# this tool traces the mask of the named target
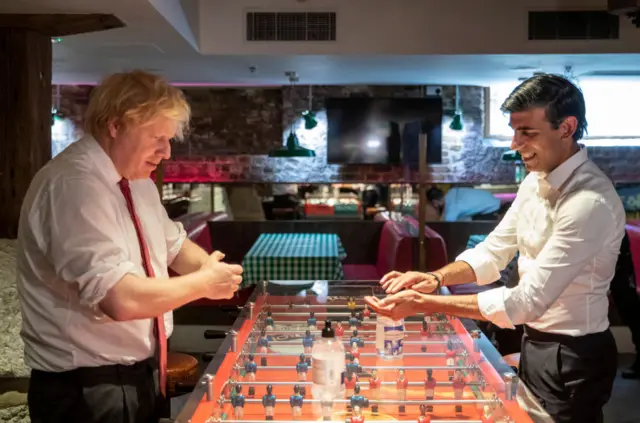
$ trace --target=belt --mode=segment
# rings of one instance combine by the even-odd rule
[[[39,380],[43,381],[54,380],[72,380],[84,386],[89,386],[101,384],[124,384],[138,381],[142,377],[148,377],[158,370],[157,360],[152,357],[129,365],[117,364],[92,367],[81,367],[71,370],[60,372],[54,372],[32,369],[31,376],[32,380]]]
[[[566,345],[571,345],[576,343],[589,341],[593,342],[611,336],[611,333],[609,329],[601,332],[587,334],[578,336],[574,336],[565,334],[550,333],[537,330],[525,325],[524,326],[524,332],[528,339],[541,342],[551,342]]]

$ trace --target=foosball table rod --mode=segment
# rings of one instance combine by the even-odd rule
[[[314,383],[310,381],[299,381],[294,381],[237,381],[233,382],[234,385],[257,386],[271,385],[274,386],[290,386],[294,385],[305,386],[310,386]],[[438,381],[435,386],[453,386],[453,381]],[[424,386],[424,382],[416,381],[409,381],[407,386]],[[397,382],[393,381],[383,382],[385,381],[379,383],[384,386],[396,386]],[[466,382],[466,386],[483,386],[484,384],[480,382]],[[361,386],[361,390],[367,390],[369,389],[365,380]]]
[[[449,343],[446,341],[407,341],[403,341],[403,345],[446,345]],[[296,340],[286,341],[269,341],[269,345],[292,345],[297,344],[302,345],[300,339]],[[361,340],[360,344],[369,345],[375,345],[376,343],[375,341],[371,341]],[[343,343],[349,344],[350,343],[349,339],[343,339]]]
[[[318,329],[285,329],[287,330],[279,329],[270,329],[265,331],[266,333],[271,334],[303,334],[308,331],[313,334],[318,334],[322,331]],[[457,335],[456,331],[433,331],[429,333],[432,335]],[[377,330],[363,330],[357,329],[359,334],[376,334]],[[420,334],[422,331],[414,330],[403,330],[402,332],[406,334]],[[260,330],[254,330],[253,333],[260,333]]]
[[[447,370],[451,371],[462,370],[475,370],[478,368],[474,366],[448,366],[444,365],[438,366],[386,366],[382,365],[380,366],[376,366],[371,368],[381,371],[382,370],[403,370],[407,371],[412,370]],[[261,366],[259,371],[274,370],[296,370],[296,365],[284,366],[268,366]],[[361,366],[363,370],[367,370],[368,366]]]
[[[250,354],[256,357],[294,357],[298,358],[300,355],[300,353],[290,353],[292,354],[284,353],[255,353],[245,353],[246,356]],[[446,353],[406,353],[406,352],[402,354],[405,356],[436,357],[446,357]],[[375,353],[361,353],[359,357],[375,357],[378,355]],[[462,355],[461,353],[457,355]]]
[[[380,400],[369,399],[369,404],[384,405],[449,405],[453,406],[460,405],[474,405],[495,404],[495,400],[491,399],[479,399],[445,400],[392,400],[388,399]],[[245,399],[245,403],[250,404],[262,404],[262,399]],[[337,404],[349,404],[352,402],[347,399],[336,399],[331,402]],[[316,399],[305,399],[303,404],[314,403],[322,403],[322,400]],[[290,399],[276,399],[276,403],[281,404],[289,404]],[[225,399],[224,403],[231,403],[231,399]]]
[[[433,419],[429,421],[432,423],[482,423],[482,420],[436,420]],[[265,423],[265,420],[224,420],[223,423]],[[317,420],[308,421],[302,420],[274,420],[274,422],[281,423],[318,423]],[[398,420],[379,420],[375,419],[374,421],[377,423],[398,423]],[[323,423],[345,423],[345,420],[333,420],[331,421],[326,421]],[[215,420],[211,420],[212,422]]]

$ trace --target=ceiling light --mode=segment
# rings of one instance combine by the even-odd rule
[[[315,157],[316,155],[314,151],[303,147],[299,145],[299,141],[296,134],[292,131],[287,138],[286,146],[272,151],[269,153],[269,157]]]

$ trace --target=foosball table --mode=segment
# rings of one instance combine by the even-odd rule
[[[354,423],[370,421],[387,422],[403,420],[431,423],[443,422],[516,423],[550,421],[509,366],[472,321],[438,314],[416,316],[404,320],[402,347],[381,357],[376,346],[376,315],[364,306],[364,295],[385,296],[377,283],[336,282],[318,281],[304,289],[272,282],[263,282],[254,292],[177,417],[175,423],[235,422],[250,423],[272,420],[291,422],[328,421]],[[313,377],[311,350],[327,320],[345,347],[344,397],[329,401],[312,397],[311,390]]]

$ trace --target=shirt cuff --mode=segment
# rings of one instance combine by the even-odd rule
[[[465,261],[473,269],[476,277],[476,281],[478,285],[487,285],[500,279],[500,272],[491,260],[486,257],[476,249],[468,249],[459,255],[456,259],[456,261]]]
[[[478,293],[477,298],[479,310],[484,318],[501,328],[512,329],[516,329],[506,311],[504,296],[505,297],[506,286]]]

